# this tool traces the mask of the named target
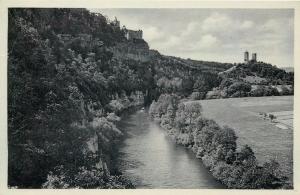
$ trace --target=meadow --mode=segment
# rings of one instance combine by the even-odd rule
[[[272,158],[278,161],[284,174],[288,176],[292,181],[293,171],[293,96],[272,96],[270,97],[257,97],[235,98],[224,99],[204,100],[199,101],[203,108],[203,115],[207,118],[215,120],[219,125],[224,126],[226,125],[234,129],[238,137],[237,142],[238,148],[247,143],[254,151],[258,161],[261,164]],[[275,116],[272,121],[269,116],[271,114]]]

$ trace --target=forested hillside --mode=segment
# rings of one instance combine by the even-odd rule
[[[206,99],[217,98],[240,97],[246,97],[250,96],[254,97],[267,96],[293,95],[294,91],[294,72],[287,72],[272,65],[262,62],[250,62],[246,63],[236,64],[228,70],[220,72],[217,74],[221,77],[221,81],[219,86],[206,94]]]
[[[8,185],[13,187],[26,188],[75,188],[128,188],[132,187],[131,183],[114,169],[112,159],[112,149],[118,145],[118,140],[125,134],[115,126],[121,113],[127,109],[133,107],[148,105],[163,93],[175,93],[182,97],[193,95],[200,99],[206,98],[206,93],[223,84],[225,79],[219,73],[233,67],[233,64],[187,60],[175,57],[165,56],[154,50],[150,50],[146,41],[142,40],[135,41],[127,40],[124,35],[126,29],[121,28],[100,14],[92,13],[85,9],[33,9],[10,8],[8,24],[8,148],[9,152],[8,161]],[[278,78],[290,79],[285,77],[285,73]]]
[[[133,70],[131,62],[123,62],[117,59],[113,59],[113,53],[109,52],[109,47],[125,39],[121,30],[110,24],[103,16],[90,13],[84,9],[9,9],[8,50],[8,120],[9,174],[8,185],[23,188],[52,187],[61,188],[75,187],[88,188],[122,188],[127,186],[127,182],[110,172],[110,150],[122,134],[116,127],[115,123],[119,118],[115,115],[131,106],[143,104],[142,90],[147,86],[151,86],[151,68],[149,64],[137,65]]]

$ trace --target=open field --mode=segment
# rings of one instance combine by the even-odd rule
[[[226,125],[235,129],[238,138],[237,142],[239,147],[242,145],[247,144],[252,147],[259,162],[262,163],[269,159],[273,158],[279,162],[284,173],[292,180],[293,160],[293,96],[278,96],[274,97],[255,97],[239,98],[204,100],[199,101],[203,107],[203,113],[205,117],[215,120],[218,124],[223,126]],[[272,122],[269,117],[269,114],[273,114],[276,117]],[[268,117],[263,117],[265,112]]]

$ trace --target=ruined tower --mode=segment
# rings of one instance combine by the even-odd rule
[[[250,52],[246,51],[244,53],[244,62],[247,63],[249,62],[249,53]]]
[[[257,54],[256,53],[252,53],[252,59],[251,60],[252,62],[256,62],[257,60]]]

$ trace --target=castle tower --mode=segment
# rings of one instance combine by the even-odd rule
[[[249,62],[249,53],[250,52],[246,51],[244,53],[244,62],[247,63]]]
[[[256,62],[257,60],[257,54],[256,53],[252,53],[252,57],[251,61]]]
[[[142,30],[138,30],[137,38],[140,39],[144,38],[143,37],[143,31]]]

